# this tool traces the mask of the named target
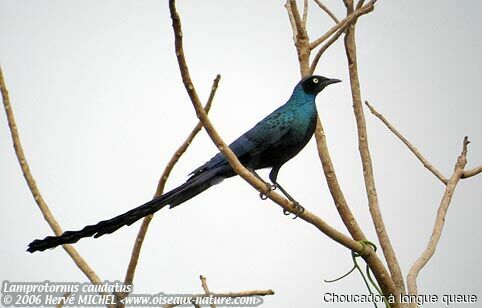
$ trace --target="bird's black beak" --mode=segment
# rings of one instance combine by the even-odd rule
[[[337,79],[327,79],[329,80],[325,81],[325,85],[327,85],[341,82],[341,80]]]

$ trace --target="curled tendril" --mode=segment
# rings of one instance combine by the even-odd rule
[[[358,264],[357,258],[362,257],[366,252],[366,247],[369,246],[376,252],[377,251],[377,247],[373,242],[366,240],[357,241],[362,244],[362,251],[358,253],[354,251],[351,252],[353,264],[353,267],[346,273],[339,277],[332,280],[323,280],[327,283],[332,283],[340,280],[346,277],[352,273],[356,269],[360,274],[370,294],[374,294],[373,293],[370,287],[370,284],[375,288],[378,293],[384,300],[385,305],[387,308],[391,308],[387,300],[383,294],[382,294],[381,290],[370,274],[370,269],[367,263],[366,268],[366,275],[368,278],[368,280]],[[376,302],[374,302],[374,307],[377,308]]]

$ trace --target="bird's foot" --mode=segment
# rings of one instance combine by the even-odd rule
[[[259,196],[262,200],[266,200],[268,197],[269,193],[277,188],[278,187],[274,184],[272,184],[265,182],[268,192],[268,194],[266,194],[262,192],[260,192]]]
[[[295,219],[305,211],[305,209],[304,207],[300,205],[300,203],[293,199],[294,200],[289,200],[293,202],[294,207],[294,211],[292,212],[289,211],[285,209],[283,209],[283,214],[288,215],[289,215],[292,213],[296,216],[292,218]]]

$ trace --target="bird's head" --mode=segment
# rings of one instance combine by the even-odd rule
[[[315,75],[307,77],[300,81],[300,83],[304,91],[308,94],[313,94],[315,95],[322,91],[325,87],[331,84],[341,82],[341,80],[337,79],[332,79],[321,76]]]

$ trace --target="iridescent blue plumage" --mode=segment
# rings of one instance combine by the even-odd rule
[[[289,100],[258,123],[252,128],[229,145],[242,164],[256,174],[255,170],[265,168],[272,168],[269,177],[272,183],[291,200],[296,201],[277,183],[277,175],[282,166],[302,150],[311,138],[315,130],[317,114],[315,103],[316,95],[328,85],[340,81],[336,79],[330,79],[320,76],[310,76],[300,81],[296,86]],[[112,219],[102,221],[94,225],[89,225],[78,231],[66,231],[60,237],[50,236],[42,240],[36,240],[29,244],[28,252],[41,251],[63,244],[76,242],[83,237],[98,237],[115,231],[125,225],[130,225],[143,217],[153,213],[168,205],[172,208],[188,200],[225,179],[236,175],[222,153],[218,153],[209,161],[192,172],[192,176],[183,184],[159,197]]]

